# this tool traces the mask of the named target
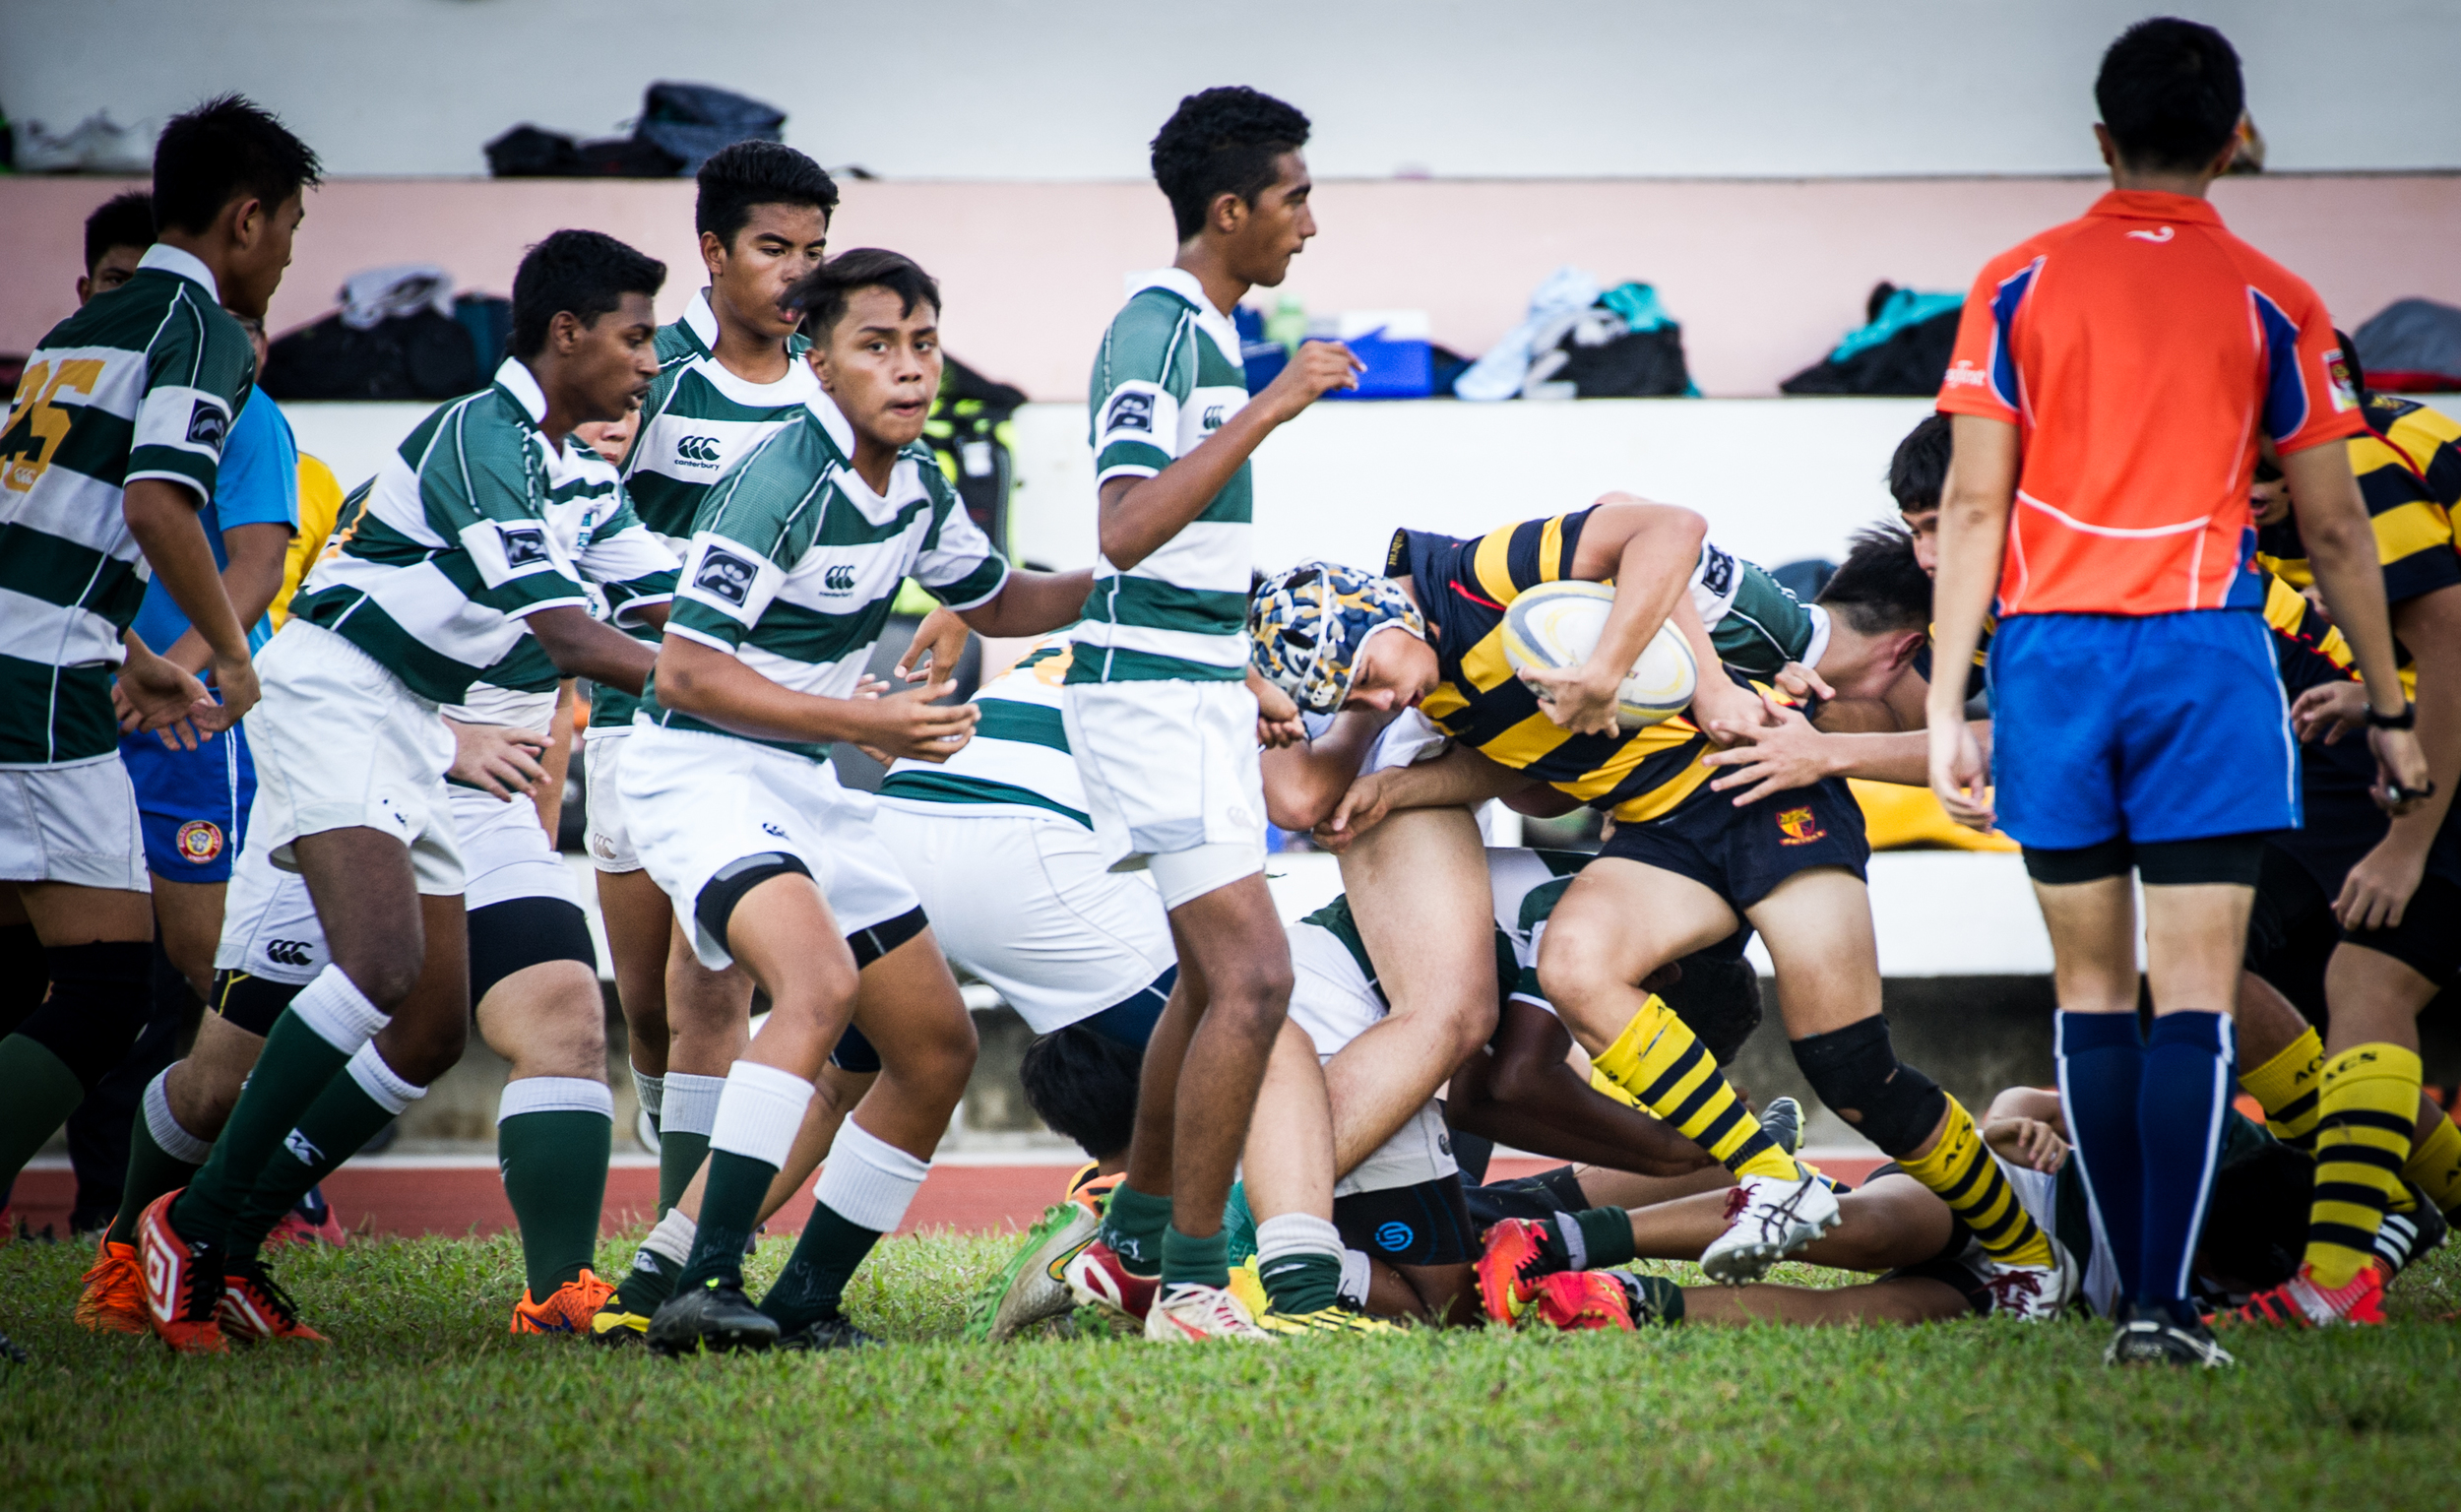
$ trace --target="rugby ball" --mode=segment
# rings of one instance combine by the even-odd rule
[[[1508,663],[1517,673],[1536,667],[1557,668],[1579,666],[1594,653],[1614,599],[1612,587],[1599,583],[1568,581],[1541,585],[1518,596],[1505,610],[1501,644]],[[1619,725],[1628,732],[1655,724],[1681,713],[1692,702],[1699,672],[1689,645],[1675,625],[1667,622],[1644,649],[1618,691]]]

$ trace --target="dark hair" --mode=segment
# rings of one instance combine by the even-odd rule
[[[1912,534],[1901,524],[1891,521],[1864,527],[1851,537],[1849,554],[1815,599],[1863,635],[1877,635],[1927,627],[1931,617],[1932,581],[1917,560]]]
[[[85,270],[91,279],[104,255],[114,247],[150,248],[156,238],[152,198],[146,191],[130,190],[113,197],[94,211],[84,222]]]
[[[1128,1148],[1133,1132],[1144,1052],[1081,1026],[1071,1026],[1035,1040],[1024,1055],[1019,1073],[1027,1102],[1046,1126],[1079,1144],[1089,1156],[1099,1161],[1119,1155]]]
[[[510,353],[524,359],[537,355],[546,345],[553,316],[569,311],[586,325],[618,308],[625,293],[658,294],[665,275],[664,264],[602,232],[562,228],[527,250],[513,281]]]
[[[1901,513],[1918,514],[1938,508],[1952,452],[1952,422],[1946,414],[1928,414],[1901,440],[1893,455],[1888,473],[1888,487]]]
[[[825,343],[847,311],[852,293],[865,287],[883,287],[901,297],[901,317],[912,313],[917,303],[928,303],[936,313],[943,309],[938,283],[906,255],[879,248],[856,248],[828,260],[798,281],[783,299],[784,307],[800,312],[800,331],[816,343]]]
[[[839,202],[839,190],[830,175],[808,156],[777,142],[750,140],[732,144],[707,158],[697,173],[696,231],[716,234],[729,248],[756,205],[775,204],[817,207],[827,219]]]
[[[2132,26],[2106,51],[2095,87],[2096,101],[2122,164],[2136,169],[2192,172],[2208,166],[2235,138],[2244,107],[2244,91],[2239,56],[2221,32],[2208,26],[2174,18],[2156,18]]]
[[[2334,335],[2350,384],[2358,398],[2364,403],[2367,395],[2366,374],[2354,340],[2350,335],[2336,328]]]
[[[1184,243],[1203,229],[1211,202],[1226,191],[1250,204],[1278,178],[1278,158],[1306,144],[1311,124],[1304,114],[1283,101],[1244,87],[1221,87],[1184,97],[1150,145],[1152,169],[1172,210],[1177,237]]]
[[[162,130],[155,150],[152,202],[158,228],[204,232],[231,200],[252,195],[271,209],[321,180],[318,156],[268,111],[236,94],[218,96],[171,120]]]

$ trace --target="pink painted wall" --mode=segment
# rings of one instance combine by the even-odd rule
[[[1858,322],[1865,292],[1879,279],[1929,288],[1962,288],[1985,258],[2035,230],[2076,215],[2102,188],[2085,179],[1913,179],[1792,181],[1329,181],[1316,194],[1322,235],[1294,265],[1289,285],[1313,309],[1425,307],[1438,341],[1475,355],[1519,320],[1529,289],[1560,263],[1654,283],[1680,321],[1698,384],[1712,395],[1767,394]],[[1081,395],[1094,341],[1120,296],[1121,275],[1167,260],[1166,208],[1146,183],[847,183],[832,245],[888,245],[913,254],[944,282],[950,349],[1043,400]],[[561,225],[602,228],[667,260],[673,273],[660,309],[670,317],[699,284],[688,181],[340,180],[317,193],[273,316],[277,331],[317,317],[347,274],[394,261],[441,262],[467,285],[503,292],[523,247]],[[2232,226],[2313,282],[2346,327],[2409,293],[2461,302],[2461,175],[2264,177],[2223,182],[2215,197]],[[72,307],[82,215],[122,186],[105,180],[16,177],[0,179],[0,350],[23,352]]]

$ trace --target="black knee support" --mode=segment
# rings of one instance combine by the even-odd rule
[[[13,1032],[41,1005],[48,988],[48,970],[45,953],[32,924],[0,925],[0,1037]]]
[[[45,958],[51,982],[48,997],[16,1030],[49,1050],[75,1074],[90,1094],[99,1080],[126,1056],[149,1016],[154,947],[150,941],[109,941],[46,949]]]
[[[510,899],[473,911],[468,915],[470,997],[473,1012],[498,982],[530,967],[557,961],[576,961],[596,974],[597,958],[583,910],[567,900],[533,896]]]
[[[703,888],[694,905],[694,916],[701,929],[718,941],[726,942],[727,927],[735,908],[750,890],[775,876],[790,873],[811,877],[808,866],[797,856],[785,852],[766,852],[743,857],[721,869]]]
[[[1876,1015],[1840,1030],[1793,1041],[1796,1062],[1821,1101],[1891,1157],[1908,1155],[1932,1133],[1945,1109],[1946,1094],[1919,1069],[1901,1064],[1894,1055],[1885,1019]]]

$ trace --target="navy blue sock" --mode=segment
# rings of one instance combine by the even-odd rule
[[[2195,1321],[2196,1307],[2187,1298],[2190,1260],[2205,1212],[2217,1159],[2223,1112],[2231,1102],[2235,1055],[2234,1022],[2225,1013],[2177,1012],[2157,1018],[2147,1041],[2138,1114],[2143,1172],[2140,1275],[2134,1292],[2141,1311],[2164,1310],[2182,1323]]]
[[[2076,1159],[2119,1271],[2119,1295],[2136,1295],[2143,1190],[2138,1127],[2141,1085],[2145,1053],[2135,1013],[2060,1012],[2055,1015],[2056,1063],[2062,1106]]]

